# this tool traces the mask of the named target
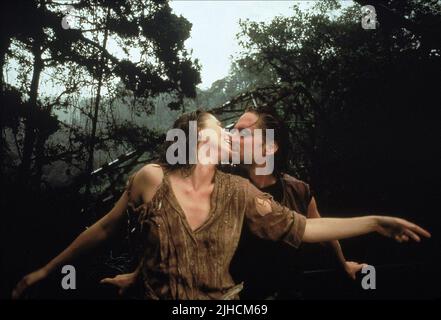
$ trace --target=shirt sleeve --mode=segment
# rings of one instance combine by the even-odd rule
[[[128,206],[130,210],[137,214],[141,216],[141,215],[145,214],[148,207],[148,204],[143,202],[139,197],[135,198],[132,191],[133,187],[133,183],[136,173],[136,172],[131,175],[130,175],[126,184],[125,190],[127,194],[128,200]]]
[[[305,190],[304,195],[304,202],[306,206],[306,211],[307,211],[312,199],[314,195],[312,190],[311,189],[310,185],[304,182],[304,184],[303,182]]]
[[[246,216],[251,232],[261,238],[276,241],[282,241],[294,247],[298,248],[301,244],[306,224],[306,217],[277,203],[270,194],[264,193],[247,181],[246,186]]]

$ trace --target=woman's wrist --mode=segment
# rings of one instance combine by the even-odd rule
[[[57,267],[57,264],[51,261],[39,270],[46,276],[47,276],[54,271],[53,270]]]
[[[380,221],[381,217],[376,215],[371,215],[366,217],[368,220],[369,218],[369,228],[370,232],[378,232],[380,224]]]

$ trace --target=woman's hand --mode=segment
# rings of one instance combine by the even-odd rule
[[[22,278],[19,282],[14,289],[12,293],[12,299],[19,299],[27,289],[44,279],[48,276],[48,273],[45,268],[42,268],[29,274]]]
[[[432,237],[430,233],[417,225],[403,219],[391,217],[383,216],[376,216],[377,222],[377,226],[376,231],[382,235],[388,237],[392,238],[399,242],[406,242],[410,239],[419,242],[421,241],[421,235],[428,238]]]
[[[100,283],[103,284],[110,284],[117,287],[118,289],[118,293],[119,295],[123,295],[126,290],[133,286],[136,282],[138,273],[137,272],[133,272],[131,273],[118,275],[112,278],[106,278],[101,280]]]

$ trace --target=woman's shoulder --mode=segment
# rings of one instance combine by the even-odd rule
[[[147,182],[151,185],[160,185],[164,177],[164,170],[162,166],[158,164],[154,163],[150,163],[146,165],[145,165],[138,170],[134,175],[139,176],[139,180],[144,181],[142,182]]]
[[[153,163],[145,165],[131,175],[129,176],[126,188],[130,199],[135,200],[139,198],[140,196],[146,189],[153,191],[159,188],[164,178],[164,169],[160,165]]]

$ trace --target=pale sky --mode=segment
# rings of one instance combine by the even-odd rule
[[[210,87],[213,82],[227,76],[231,65],[231,57],[241,50],[236,36],[240,31],[239,20],[248,19],[259,22],[270,22],[275,16],[291,16],[293,12],[292,8],[295,3],[299,4],[301,9],[307,9],[312,7],[316,1],[300,0],[296,1],[288,0],[171,0],[169,3],[175,14],[183,16],[192,23],[190,38],[185,43],[186,48],[192,51],[192,57],[199,60],[201,67],[201,76],[202,82],[198,88],[205,89]],[[59,88],[46,85],[46,80],[52,77],[44,71],[41,78],[41,86],[45,95],[53,95]],[[10,68],[6,70],[5,79],[12,84],[17,83],[17,73],[15,69],[18,61],[11,61]],[[120,46],[110,38],[108,44],[108,51],[117,56],[125,56]],[[132,49],[130,53],[130,61],[139,61],[139,49]],[[73,28],[82,28],[86,26],[73,23]],[[344,0],[345,5],[349,5],[351,1]],[[88,90],[85,95],[91,94]]]
[[[193,24],[191,32],[191,37],[185,42],[186,47],[193,50],[192,57],[198,59],[202,67],[201,74],[202,82],[199,86],[202,90],[210,87],[213,82],[227,76],[231,63],[231,56],[238,52],[240,48],[235,35],[240,32],[239,20],[248,18],[253,21],[270,21],[276,16],[288,16],[292,15],[292,7],[295,2],[300,3],[301,8],[307,8],[312,6],[315,1],[278,1],[274,0],[246,1],[227,0],[223,1],[193,0],[173,0],[169,3],[171,7],[177,15],[182,15]]]

